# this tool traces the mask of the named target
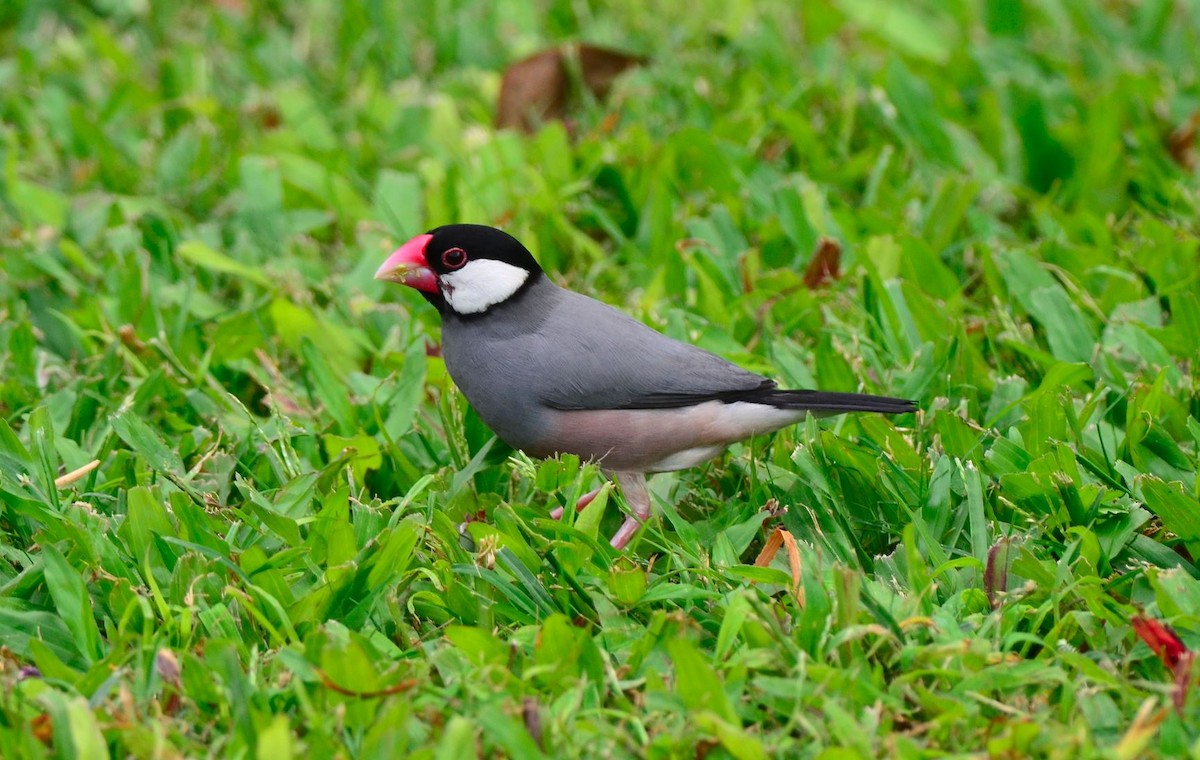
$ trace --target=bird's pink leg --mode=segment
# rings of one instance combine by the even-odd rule
[[[601,490],[601,486],[580,497],[575,506],[576,512],[581,512],[594,500]],[[560,520],[564,513],[563,507],[557,507],[550,513],[551,519]]]
[[[635,472],[616,472],[614,474],[632,514],[628,515],[623,523],[611,540],[611,545],[618,550],[623,550],[642,525],[651,515],[651,504],[644,473]]]

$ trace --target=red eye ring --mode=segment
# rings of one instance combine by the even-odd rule
[[[451,271],[459,269],[467,263],[468,257],[465,251],[457,246],[446,250],[441,255],[441,264],[447,271]]]

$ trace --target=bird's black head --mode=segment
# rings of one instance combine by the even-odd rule
[[[376,273],[376,278],[402,283],[417,289],[445,315],[471,316],[481,314],[521,293],[543,276],[542,269],[527,249],[515,238],[496,228],[472,224],[455,224],[438,227],[405,243],[388,258]]]
[[[464,269],[466,262],[482,259],[490,259],[523,269],[531,273],[542,271],[536,260],[520,241],[502,230],[490,226],[474,224],[453,224],[439,227],[428,232],[431,237],[426,246],[426,255],[430,267],[440,273]],[[463,254],[453,253],[456,249]]]

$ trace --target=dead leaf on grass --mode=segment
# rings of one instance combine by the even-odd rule
[[[504,73],[496,116],[496,127],[501,128],[516,128],[531,133],[541,124],[551,120],[563,120],[570,109],[576,107],[583,89],[600,101],[606,97],[616,77],[631,67],[644,63],[645,59],[619,51],[586,44],[572,43],[544,50],[510,65]]]

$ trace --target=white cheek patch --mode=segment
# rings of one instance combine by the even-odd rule
[[[478,259],[469,262],[459,270],[443,274],[439,277],[443,295],[448,305],[458,314],[476,314],[508,299],[523,285],[530,275],[529,270],[493,259]]]

